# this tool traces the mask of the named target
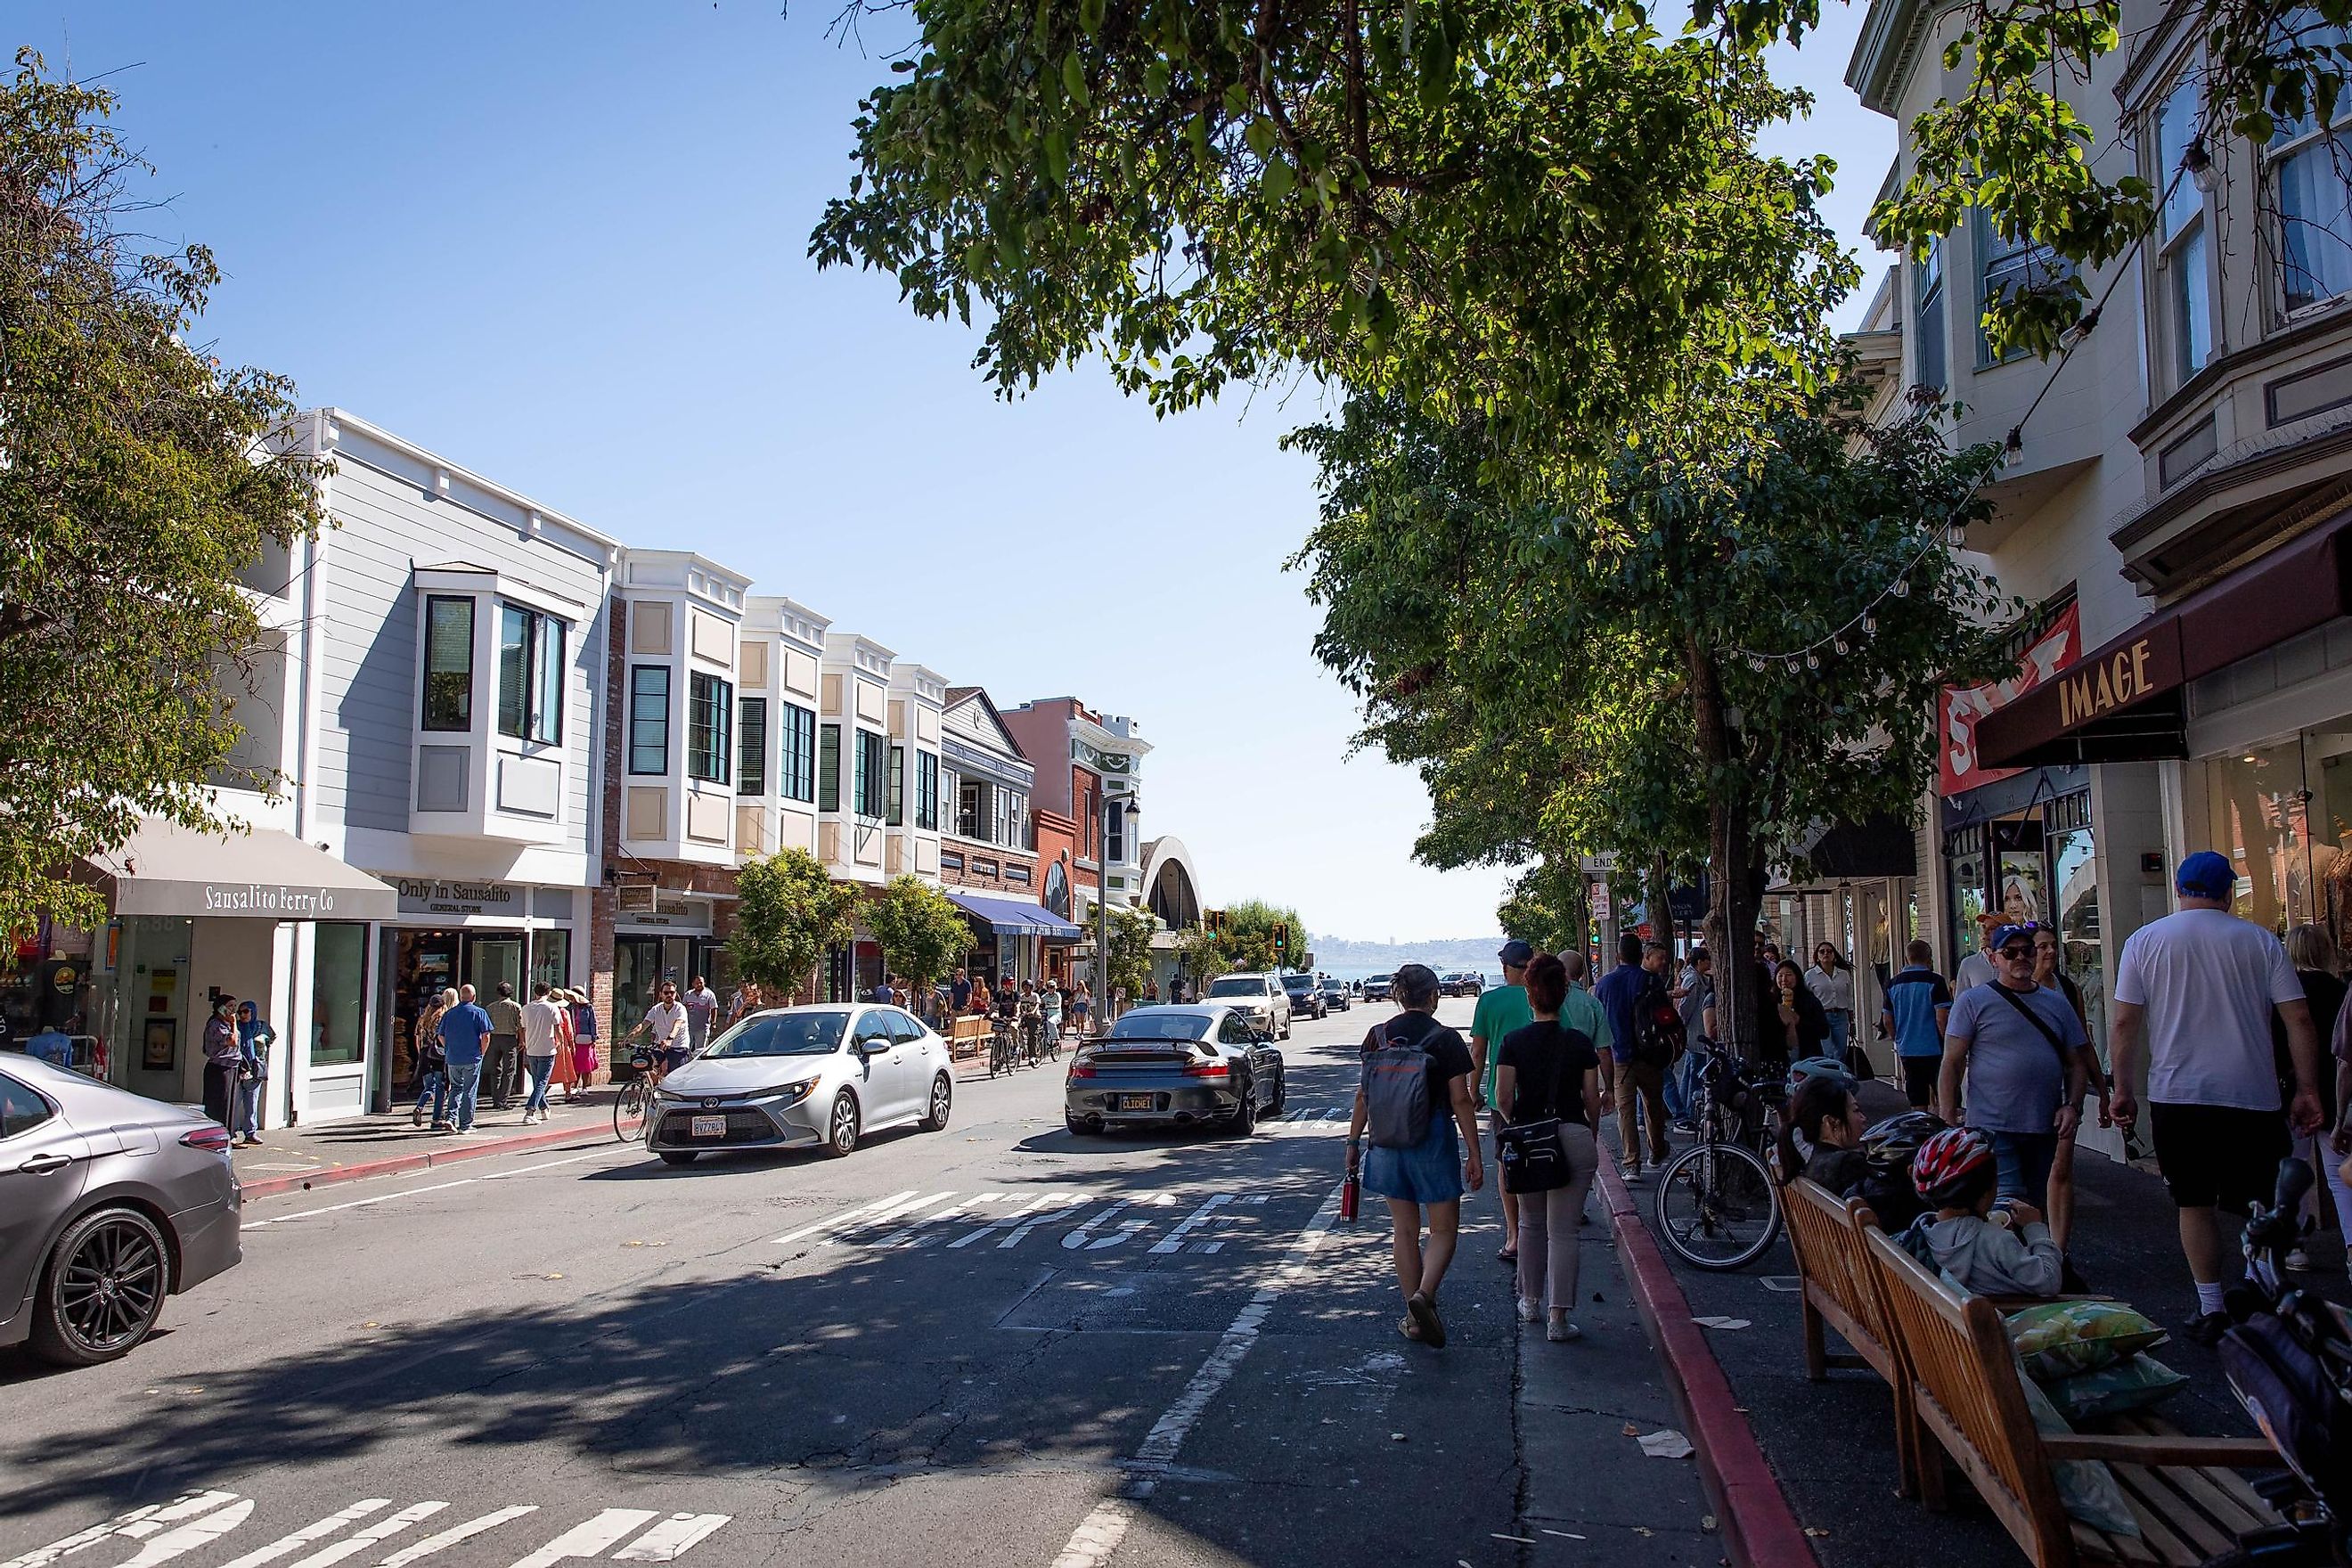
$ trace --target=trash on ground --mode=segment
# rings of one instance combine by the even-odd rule
[[[1683,1433],[1670,1429],[1663,1429],[1639,1437],[1639,1445],[1648,1456],[1675,1458],[1689,1457],[1695,1451],[1692,1444]]]
[[[1710,1315],[1695,1317],[1691,1320],[1696,1325],[1720,1330],[1741,1330],[1751,1326],[1749,1320],[1733,1317]]]

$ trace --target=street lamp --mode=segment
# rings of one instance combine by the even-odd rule
[[[1107,1027],[1111,1021],[1112,992],[1108,963],[1108,906],[1110,835],[1116,814],[1123,808],[1130,834],[1139,816],[1139,806],[1132,792],[1119,797],[1105,796],[1101,837],[1097,857],[1097,943],[1095,966],[1097,989],[1097,1009]]]

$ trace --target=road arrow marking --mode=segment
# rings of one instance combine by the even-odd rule
[[[151,1540],[122,1568],[152,1568],[205,1546],[243,1523],[252,1513],[255,1504],[251,1499],[238,1500],[217,1511],[192,1521]]]

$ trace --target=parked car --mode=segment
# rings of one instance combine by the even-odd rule
[[[1469,972],[1453,972],[1441,977],[1440,989],[1442,995],[1452,997],[1468,996],[1475,997],[1482,994],[1484,987],[1483,975]]]
[[[1327,1012],[1335,1011],[1343,1012],[1350,1010],[1354,1000],[1349,984],[1334,979],[1327,979],[1321,984],[1321,994]]]
[[[1300,1015],[1318,1020],[1328,1016],[1328,1007],[1324,999],[1321,984],[1313,975],[1301,973],[1282,974],[1280,983],[1288,999],[1294,1017]]]
[[[1254,1026],[1279,1039],[1287,1039],[1291,1032],[1292,1008],[1288,994],[1274,975],[1264,973],[1241,972],[1219,976],[1210,983],[1202,1003],[1223,1003],[1242,1013]]]
[[[0,1346],[28,1341],[37,1355],[65,1365],[91,1365],[124,1356],[154,1329],[167,1295],[181,1294],[241,1260],[241,1192],[230,1163],[227,1130],[195,1112],[139,1096],[27,1056],[0,1058]]]
[[[933,1031],[895,1005],[829,1005],[769,1009],[746,1017],[665,1078],[654,1099],[648,1146],[667,1163],[686,1165],[707,1149],[819,1148],[832,1157],[847,1156],[867,1133],[908,1123],[933,1132],[946,1127],[952,1104],[954,1075],[949,1046]]]
[[[1361,984],[1361,994],[1366,1001],[1384,1001],[1390,998],[1393,975],[1384,973],[1368,977]]]
[[[1281,1113],[1287,1099],[1284,1058],[1270,1037],[1241,1006],[1219,1003],[1187,1005],[1146,1005],[1123,1014],[1107,1035],[1088,1040],[1072,1059],[1066,1082],[1066,1124],[1073,1133],[1134,1125],[1214,1126],[1241,1137],[1254,1131],[1259,1116]]]

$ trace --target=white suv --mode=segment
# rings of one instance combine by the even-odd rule
[[[1212,980],[1201,999],[1204,1003],[1227,1003],[1250,1020],[1253,1026],[1280,1040],[1290,1037],[1292,1010],[1289,996],[1276,976],[1264,973],[1238,973],[1223,975]]]

